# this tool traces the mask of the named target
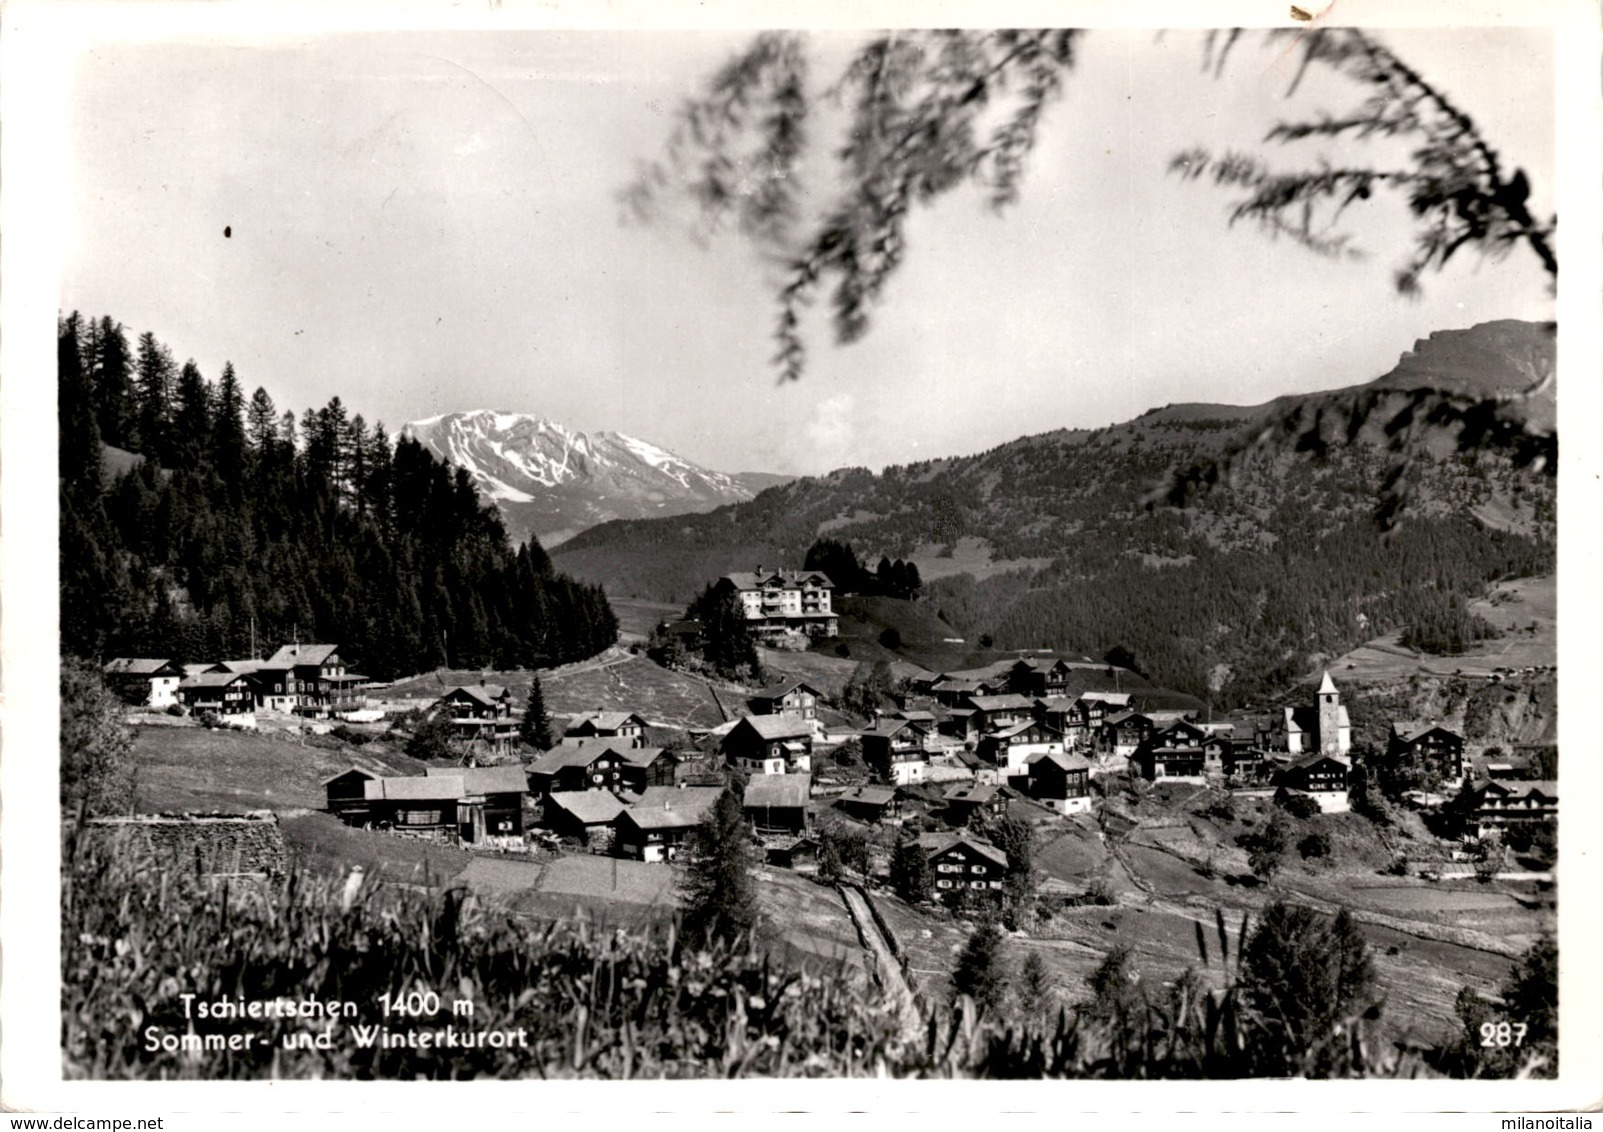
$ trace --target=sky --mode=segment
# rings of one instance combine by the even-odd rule
[[[1191,146],[1256,150],[1279,166],[1308,166],[1319,149],[1259,146],[1274,120],[1357,104],[1351,84],[1315,74],[1289,99],[1290,62],[1280,49],[1249,38],[1217,79],[1204,72],[1197,32],[1091,31],[1028,164],[1019,204],[998,216],[974,189],[960,189],[913,217],[907,257],[861,342],[837,348],[822,322],[810,327],[811,365],[800,382],[780,383],[772,366],[772,266],[732,233],[698,244],[680,225],[628,222],[617,197],[641,162],[659,157],[678,108],[749,32],[408,32],[133,41],[86,30],[67,57],[67,179],[60,309],[115,317],[135,335],[148,330],[213,379],[231,359],[247,391],[263,385],[281,410],[323,405],[330,396],[389,428],[441,413],[484,408],[540,414],[581,430],[619,430],[718,470],[803,474],[964,454],[1058,427],[1099,427],[1174,401],[1256,404],[1281,394],[1370,381],[1428,333],[1498,318],[1554,318],[1548,278],[1525,250],[1495,263],[1467,254],[1426,280],[1423,300],[1400,298],[1390,283],[1409,234],[1404,203],[1378,195],[1346,225],[1369,258],[1335,262],[1227,219],[1228,193],[1165,174],[1171,156]],[[1511,163],[1529,171],[1538,216],[1554,209],[1553,46],[1548,32],[1506,29],[1384,31],[1384,40],[1461,104]],[[813,32],[816,74],[829,75],[859,36]],[[803,170],[823,182],[821,155]]]

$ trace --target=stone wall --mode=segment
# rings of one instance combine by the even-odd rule
[[[243,814],[199,813],[144,815],[91,819],[85,827],[84,836],[107,839],[120,852],[150,853],[160,868],[186,870],[212,878],[245,877],[279,881],[287,872],[289,860],[276,812],[255,811]]]

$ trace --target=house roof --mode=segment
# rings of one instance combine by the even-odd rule
[[[1079,698],[1088,701],[1097,701],[1109,705],[1127,706],[1131,697],[1131,693],[1092,691],[1086,691],[1081,693]]]
[[[755,775],[746,786],[743,803],[746,809],[765,807],[802,808],[806,806],[810,796],[811,778],[808,774]]]
[[[1484,782],[1478,785],[1477,792],[1482,793],[1489,789],[1495,789],[1510,797],[1524,797],[1534,793],[1557,802],[1558,796],[1558,785],[1556,780],[1493,780]]]
[[[1079,701],[1079,697],[1073,696],[1066,697],[1039,697],[1033,702],[1046,713],[1061,713],[1071,711]]]
[[[744,716],[737,723],[735,731],[742,725],[749,727],[765,740],[780,740],[799,737],[812,737],[814,729],[812,724],[808,721],[785,715],[776,716]]]
[[[461,777],[467,793],[522,793],[528,790],[527,774],[520,764],[504,764],[494,766],[472,767],[442,767],[430,766],[425,768],[426,775],[434,777]]]
[[[361,775],[370,780],[376,779],[380,776],[363,768],[352,766],[321,781],[319,785],[325,787],[330,784],[353,773]]]
[[[606,790],[585,790],[556,792],[547,796],[547,805],[556,805],[586,825],[608,824],[630,808]]]
[[[565,768],[588,766],[597,759],[608,754],[621,758],[625,754],[608,745],[596,743],[579,746],[559,746],[547,752],[528,767],[529,774],[553,774]]]
[[[1004,851],[986,842],[959,832],[944,832],[920,835],[917,839],[917,843],[927,854],[932,856],[946,852],[959,845],[965,845],[1002,868],[1006,868],[1008,860]]]
[[[268,659],[267,666],[289,666],[322,665],[337,654],[338,646],[327,644],[293,644],[283,646]]]
[[[456,693],[461,692],[487,706],[493,706],[510,695],[507,688],[500,685],[479,684],[458,686],[451,688],[442,696],[441,700],[449,698]]]
[[[1292,760],[1287,766],[1286,770],[1293,770],[1306,768],[1314,766],[1325,760],[1333,761],[1339,764],[1345,769],[1350,769],[1350,762],[1347,758],[1322,752],[1314,752]]]
[[[1455,738],[1462,738],[1458,733],[1433,721],[1407,720],[1394,720],[1391,726],[1392,734],[1402,742],[1411,742],[1433,731],[1438,730]]]
[[[364,783],[364,796],[370,800],[429,801],[457,800],[466,793],[464,782],[461,776],[425,776],[414,776],[373,778]]]
[[[889,738],[908,728],[927,735],[927,729],[920,724],[911,720],[883,717],[875,721],[874,725],[861,732],[865,736],[870,735]]]
[[[106,663],[104,670],[107,674],[120,675],[140,675],[153,676],[159,674],[161,670],[171,668],[173,663],[168,659],[140,658],[114,658]],[[175,668],[173,674],[177,674]]]
[[[212,687],[225,687],[246,679],[246,674],[229,672],[204,672],[189,676],[182,680],[179,686],[181,690]]]
[[[721,580],[727,580],[739,590],[754,590],[763,588],[765,584],[775,584],[787,588],[800,586],[806,582],[821,587],[834,588],[832,581],[822,571],[778,569],[774,570],[730,573],[722,576]]]
[[[637,803],[626,811],[626,817],[642,830],[651,829],[682,828],[699,824],[706,812],[715,806],[725,787],[651,787],[643,792]]]
[[[918,724],[932,724],[936,722],[936,715],[931,711],[919,709],[909,710],[904,709],[893,714],[890,718],[895,718]]]
[[[1132,720],[1144,720],[1148,725],[1152,722],[1151,718],[1143,713],[1127,710],[1105,717],[1104,726],[1117,726]]]
[[[1067,754],[1059,752],[1041,752],[1030,756],[1026,761],[1026,765],[1032,767],[1044,760],[1052,763],[1065,771],[1088,770],[1092,767],[1089,760],[1078,754]]]
[[[1034,705],[1030,699],[1021,695],[1009,693],[998,695],[974,695],[969,697],[969,701],[975,709],[982,711],[996,711],[1014,709],[1029,709]]]
[[[763,688],[752,694],[749,698],[756,700],[775,700],[780,699],[798,689],[803,689],[816,696],[820,695],[819,690],[801,678],[791,678]]]
[[[1051,736],[1056,736],[1060,739],[1062,735],[1045,725],[1033,720],[1026,720],[993,732],[984,738],[993,739],[1012,739],[1035,728],[1047,733],[1048,737],[1047,741],[1054,741]]]
[[[896,787],[866,784],[859,786],[837,800],[875,806],[884,806],[889,804],[895,799]]]
[[[219,670],[239,674],[255,674],[268,669],[268,662],[257,659],[238,659],[236,660],[223,660],[212,666],[214,671]]]
[[[619,748],[610,746],[605,749],[610,751],[626,762],[636,767],[643,768],[648,768],[665,754],[665,748],[652,747]]]
[[[971,804],[984,804],[994,799],[1000,790],[1000,786],[993,784],[962,784],[949,787],[943,792],[943,797],[948,803],[955,802]]]
[[[636,713],[619,711],[596,711],[581,713],[572,717],[564,731],[570,734],[587,724],[597,731],[617,731],[631,721],[645,727],[646,721]]]

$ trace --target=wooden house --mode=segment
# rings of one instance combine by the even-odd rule
[[[615,849],[620,855],[648,862],[672,861],[724,791],[722,787],[652,787],[632,806],[620,813],[616,819],[617,837]]]
[[[628,747],[621,749],[611,747],[607,748],[623,760],[619,770],[622,789],[640,794],[651,786],[672,786],[676,784],[676,772],[681,760],[673,751],[658,747]]]
[[[1077,701],[1077,708],[1082,714],[1089,737],[1102,736],[1108,716],[1129,710],[1130,694],[1121,692],[1086,691],[1081,693]]]
[[[748,782],[743,798],[743,808],[746,818],[760,835],[775,834],[801,835],[807,828],[807,808],[810,797],[810,775],[804,774],[757,775]]]
[[[1307,795],[1318,804],[1322,812],[1330,813],[1345,812],[1349,809],[1348,786],[1351,765],[1348,760],[1340,756],[1316,752],[1293,760],[1274,777],[1275,785],[1283,789]]]
[[[433,710],[449,720],[452,730],[452,743],[470,755],[504,755],[510,753],[517,741],[519,720],[514,716],[512,694],[505,686],[482,683],[453,687],[436,701]]]
[[[719,750],[730,765],[751,774],[810,774],[814,726],[812,722],[789,716],[744,716],[723,737]]]
[[[1005,815],[1009,793],[1005,786],[987,783],[963,784],[950,785],[942,792],[946,807],[946,819],[949,824],[957,826],[966,825],[976,813],[982,812],[991,816],[1000,817]]]
[[[426,773],[429,777],[460,778],[463,792],[457,798],[458,833],[462,841],[479,844],[514,841],[521,843],[524,831],[523,802],[529,791],[527,775],[521,765],[510,764],[495,766],[456,768],[428,767]]]
[[[434,840],[451,840],[459,835],[457,804],[464,794],[464,784],[460,775],[427,775],[417,776],[372,778],[363,784],[369,819],[377,828],[391,830],[397,833]]]
[[[1009,693],[1000,695],[977,695],[968,697],[966,705],[975,711],[977,719],[977,730],[981,735],[1008,728],[1033,720],[1033,702],[1024,696]]]
[[[835,800],[834,805],[849,815],[861,821],[872,823],[899,819],[901,810],[899,789],[892,786],[865,784],[855,788]]]
[[[1069,695],[1072,669],[1064,660],[1057,658],[1021,658],[1008,671],[1007,682],[1009,691],[1032,699],[1039,698],[1062,697]]]
[[[572,718],[565,730],[561,740],[562,745],[576,746],[603,743],[613,745],[644,746],[647,721],[637,714],[630,712],[596,710],[592,712],[582,713]]]
[[[987,696],[1006,691],[1005,679],[961,677],[948,674],[940,677],[931,684],[930,693],[940,705],[950,708],[965,706],[970,698],[977,695]]]
[[[151,658],[115,658],[104,665],[104,674],[107,684],[129,705],[163,709],[179,703],[178,689],[185,676],[183,669],[171,660]]]
[[[1035,754],[1028,761],[1027,768],[1029,797],[1064,814],[1091,812],[1094,806],[1094,798],[1090,786],[1090,762],[1081,755],[1056,752]]]
[[[1063,736],[1044,725],[1029,718],[980,736],[976,750],[982,759],[1000,768],[1005,777],[1024,773],[1031,756],[1054,752],[1061,753],[1064,749]]]
[[[1386,758],[1393,763],[1406,761],[1419,766],[1444,783],[1459,784],[1466,778],[1470,770],[1463,737],[1454,731],[1436,724],[1412,720],[1398,720],[1391,723]]]
[[[1078,697],[1039,697],[1034,701],[1033,712],[1034,719],[1061,735],[1066,750],[1084,748],[1089,745],[1090,735],[1085,716]]]
[[[1202,784],[1208,779],[1207,753],[1202,746],[1193,745],[1181,746],[1164,745],[1155,738],[1142,744],[1129,759],[1139,775],[1149,781],[1180,781]],[[1218,772],[1222,775],[1222,763]]]
[[[622,753],[607,745],[587,745],[583,746],[559,746],[541,755],[528,769],[529,789],[538,800],[554,792],[593,790],[622,790],[627,788],[626,781],[633,777],[634,772]]]
[[[938,895],[952,893],[964,889],[973,892],[1000,892],[1008,866],[1008,858],[1004,851],[985,841],[963,832],[922,834],[917,840],[918,847],[923,850],[934,874],[934,886]]]
[[[283,646],[263,663],[260,671],[282,672],[289,689],[279,694],[297,713],[321,717],[336,716],[358,708],[362,705],[355,689],[365,678],[347,671],[346,661],[338,654],[338,646],[326,644],[297,644]]]
[[[366,783],[378,779],[381,775],[353,766],[347,770],[323,780],[321,784],[326,791],[327,809],[348,824],[360,826],[368,824],[372,819],[366,792]]]
[[[595,790],[577,791],[560,791],[547,795],[544,801],[542,824],[559,835],[572,838],[594,850],[606,850],[615,846],[617,818],[629,808],[610,792]]]
[[[747,703],[752,713],[758,715],[792,714],[807,720],[816,719],[818,704],[823,698],[816,688],[801,679],[791,678],[762,689],[748,698]]]
[[[881,718],[861,734],[864,762],[886,781],[896,785],[906,785],[925,780],[930,760],[927,749],[929,731],[924,725],[910,720]]]
[[[1103,727],[1104,744],[1111,751],[1115,758],[1132,756],[1152,735],[1156,729],[1154,722],[1148,715],[1133,711],[1122,711],[1105,717]]]
[[[191,713],[212,712],[224,723],[249,728],[256,728],[255,699],[249,676],[242,674],[223,672],[208,672],[184,678],[178,685],[179,700]]]
[[[1558,812],[1557,782],[1552,780],[1513,780],[1499,779],[1476,782],[1464,790],[1456,804],[1467,816],[1466,824],[1469,831],[1479,838],[1505,834],[1511,829],[1528,829],[1540,823],[1556,821]]]

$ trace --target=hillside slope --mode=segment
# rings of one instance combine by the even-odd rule
[[[625,596],[682,603],[717,575],[758,562],[799,562],[819,534],[850,542],[867,562],[883,554],[932,564],[925,593],[960,636],[991,635],[999,648],[1054,648],[1096,655],[1117,644],[1134,650],[1156,682],[1226,704],[1248,701],[1367,639],[1422,618],[1465,621],[1464,603],[1498,577],[1550,572],[1555,528],[1554,435],[1542,427],[1550,419],[1552,330],[1541,324],[1495,323],[1424,338],[1392,372],[1366,384],[1248,407],[1168,406],[1109,429],[1060,431],[1022,438],[976,456],[929,461],[885,470],[846,469],[773,488],[750,502],[668,520],[608,523],[581,534],[552,555],[561,568]],[[944,556],[977,546],[1028,569],[939,577]]]

